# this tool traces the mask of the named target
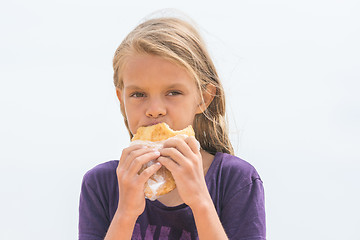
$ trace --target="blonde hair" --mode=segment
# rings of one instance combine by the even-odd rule
[[[178,64],[186,69],[193,77],[200,91],[201,98],[203,98],[203,91],[207,91],[208,83],[216,87],[216,92],[211,103],[203,113],[195,116],[193,127],[195,132],[195,136],[203,149],[210,153],[222,152],[234,154],[233,148],[229,139],[228,134],[227,123],[225,117],[225,100],[224,91],[214,65],[206,49],[204,42],[196,29],[186,21],[178,18],[170,17],[160,17],[162,18],[150,19],[140,24],[132,31],[127,36],[116,50],[113,61],[114,77],[114,84],[116,88],[123,89],[122,72],[127,61],[127,58],[135,54],[149,54],[163,57]],[[124,121],[131,138],[132,138],[127,119],[123,106],[121,104],[121,110],[124,117]]]

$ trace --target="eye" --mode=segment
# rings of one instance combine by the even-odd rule
[[[182,92],[175,90],[168,92],[169,93],[166,95],[171,96],[181,95],[182,93]]]
[[[135,93],[131,93],[130,96],[131,97],[138,98],[145,97],[145,94],[141,92],[133,92]]]

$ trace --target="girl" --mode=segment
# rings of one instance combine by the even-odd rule
[[[201,38],[195,28],[186,21],[175,18],[158,18],[143,22],[126,37],[116,51],[113,62],[114,72],[114,82],[125,123],[131,138],[139,127],[165,122],[174,130],[180,130],[190,125],[194,127],[196,138],[190,137],[184,139],[172,139],[165,142],[163,149],[156,151],[136,145],[123,150],[119,161],[112,161],[101,164],[86,173],[83,180],[80,199],[79,240],[148,239],[265,239],[265,224],[264,193],[261,179],[255,169],[248,163],[232,155],[233,149],[228,137],[225,115],[225,97],[218,75]],[[144,198],[144,184],[161,166],[165,166],[173,175],[178,188],[154,201]],[[159,163],[153,165],[139,175],[138,172],[143,164],[156,159]],[[199,150],[197,140],[201,147]]]

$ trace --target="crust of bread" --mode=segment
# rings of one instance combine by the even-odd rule
[[[146,127],[139,127],[135,135],[133,136],[132,141],[140,140],[141,141],[147,141],[156,142],[163,141],[169,138],[179,135],[195,136],[194,130],[191,125],[184,129],[179,131],[175,131],[170,128],[166,123],[161,123]],[[148,199],[154,200],[160,196],[166,194],[176,188],[175,181],[170,171],[163,166],[146,182],[144,191],[145,195]],[[153,186],[156,186],[159,180],[164,181],[165,179],[165,183],[158,186],[155,191]],[[139,172],[139,174],[149,166],[144,165]]]
[[[184,135],[191,136],[195,136],[194,130],[193,129],[191,125],[182,130],[176,131],[172,130],[166,123],[160,123],[158,124],[146,127],[139,127],[135,135],[133,136],[132,141],[139,140],[156,142],[159,141],[163,141],[171,137],[182,134]]]

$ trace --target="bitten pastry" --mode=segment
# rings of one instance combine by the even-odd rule
[[[194,130],[191,125],[184,129],[179,131],[175,131],[170,128],[166,123],[161,123],[151,126],[138,128],[137,133],[133,136],[131,145],[138,144],[146,145],[151,148],[160,149],[163,147],[163,142],[168,139],[172,137],[178,137],[185,138],[189,136],[195,136]],[[170,171],[163,166],[153,175],[149,179],[145,184],[145,188],[144,192],[147,199],[154,200],[158,198],[158,197],[167,193],[171,191],[176,188],[176,184]],[[150,161],[149,163],[144,165],[139,172],[140,173],[145,169],[155,163],[155,161]]]

